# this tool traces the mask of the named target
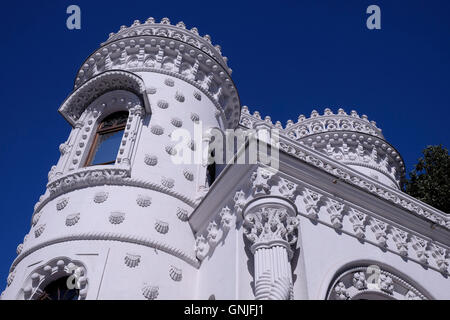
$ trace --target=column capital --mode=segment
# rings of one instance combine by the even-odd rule
[[[281,246],[286,248],[291,259],[292,251],[290,247],[296,243],[297,239],[296,231],[299,221],[296,208],[292,203],[282,198],[276,197],[260,197],[248,203],[243,213],[244,217],[244,232],[246,236],[253,244],[251,248],[253,253],[260,248],[269,248],[275,246]]]

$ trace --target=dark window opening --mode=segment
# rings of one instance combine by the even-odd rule
[[[45,287],[42,294],[39,298],[39,300],[79,300],[79,289],[74,288],[70,290],[67,285],[67,281],[70,276],[66,276],[58,279],[52,282]]]

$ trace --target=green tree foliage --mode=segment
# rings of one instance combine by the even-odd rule
[[[405,192],[414,197],[430,205],[447,213],[450,213],[450,157],[447,149],[440,146],[429,146],[423,150],[423,157],[420,158],[415,166],[415,168],[410,174],[410,179],[405,184]]]

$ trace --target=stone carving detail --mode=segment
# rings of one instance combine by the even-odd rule
[[[206,240],[203,236],[204,235],[199,235],[201,236],[196,237],[196,241],[194,250],[195,250],[196,255],[199,260],[203,260],[207,255],[209,253],[210,247],[210,246]]]
[[[176,90],[175,99],[180,102],[181,102],[181,103],[185,101],[185,97],[184,96],[181,92],[177,91]]]
[[[124,261],[125,265],[131,268],[137,267],[139,264],[141,260],[141,256],[140,255],[127,253],[125,256]]]
[[[319,204],[321,200],[321,195],[318,193],[314,191],[307,188],[305,188],[302,199],[305,204],[306,212],[307,216],[312,219],[314,220],[318,219],[318,215],[320,207]]]
[[[285,200],[265,198],[261,198],[251,203],[244,213],[244,233],[252,244],[251,251],[254,255],[254,261],[255,273],[254,271],[255,295],[255,299],[291,299],[293,295],[292,273],[291,269],[290,260],[293,254],[290,246],[295,244],[297,240],[296,232],[299,221],[294,208]]]
[[[245,216],[244,223],[245,233],[247,237],[251,242],[256,244],[280,240],[284,241],[289,244],[294,244],[297,239],[295,232],[299,221],[297,217],[289,216],[288,212],[285,209],[265,207],[253,213],[250,213]]]
[[[343,282],[340,282],[335,286],[334,290],[336,294],[337,299],[340,300],[347,300],[349,299],[349,295],[345,286]]]
[[[321,157],[311,154],[307,149],[291,143],[281,137],[279,145],[281,150],[296,157],[297,158],[323,170],[350,184],[355,185],[386,200],[402,207],[405,209],[423,217],[445,228],[450,229],[450,218],[448,218],[437,210],[431,212],[429,207],[425,206],[413,198],[397,190],[388,187],[380,183],[377,183],[364,178],[360,175],[354,175],[354,173],[349,171],[343,166],[338,166],[334,163],[329,162],[326,157]]]
[[[353,276],[353,286],[359,290],[363,290],[363,289],[367,288],[367,284],[365,274],[364,272],[355,272]]]
[[[279,184],[279,189],[278,189],[281,195],[285,198],[295,201],[295,199],[298,194],[297,189],[298,185],[292,182],[282,178]]]
[[[202,97],[200,92],[196,91],[194,91],[193,95],[195,98],[196,99],[199,101],[201,101],[201,99]]]
[[[405,257],[408,255],[409,247],[408,242],[409,244],[409,238],[408,233],[400,229],[393,227],[391,232],[392,232],[393,239],[396,245],[396,247],[400,255]]]
[[[181,119],[176,117],[175,117],[171,119],[171,124],[176,127],[178,127],[178,128],[182,126],[183,123]]]
[[[22,252],[23,248],[23,243],[21,243],[17,246],[16,251],[17,255],[18,255]]]
[[[150,206],[152,200],[151,197],[143,195],[138,195],[137,200],[136,198],[136,203],[141,207],[146,207]]]
[[[253,174],[251,178],[251,180],[253,184],[253,190],[256,196],[257,195],[264,195],[268,194],[270,190],[270,186],[268,182],[273,175],[274,174],[270,171],[262,168],[258,168]]]
[[[200,119],[199,115],[195,113],[191,113],[190,118],[194,123],[197,123]]]
[[[431,254],[435,261],[440,271],[444,274],[448,274],[449,272],[449,267],[450,263],[449,259],[449,255],[444,248],[438,246],[434,244],[430,244],[430,248]]]
[[[145,285],[144,286],[142,289],[142,293],[145,298],[149,300],[154,300],[158,297],[159,293],[159,286]]]
[[[169,274],[171,278],[171,279],[178,282],[182,280],[182,270],[173,266],[170,266],[169,270]]]
[[[108,193],[103,191],[99,192],[97,192],[94,197],[94,202],[97,203],[102,203],[106,201],[108,197]]]
[[[151,130],[152,133],[156,135],[162,135],[164,132],[164,128],[158,125],[152,125],[150,130]]]
[[[169,103],[167,101],[163,100],[158,100],[157,105],[159,108],[163,109],[167,109],[169,107]]]
[[[243,208],[247,202],[246,196],[244,192],[245,191],[240,190],[238,191],[237,191],[233,198],[235,205],[235,209],[237,213],[237,214],[241,215],[242,213]]]
[[[343,219],[343,216],[344,204],[338,201],[331,199],[328,202],[327,206],[327,210],[330,216],[330,220],[332,225],[337,229],[341,229],[343,225],[342,223]]]
[[[188,220],[188,211],[185,209],[178,207],[177,208],[176,214],[178,218],[179,219],[184,222]]]
[[[146,164],[150,166],[155,166],[156,164],[157,166],[158,160],[157,156],[153,155],[145,155],[144,162]]]
[[[39,211],[39,212],[33,215],[32,220],[32,225],[33,227],[38,223],[43,212],[41,211]]]
[[[366,267],[358,267],[347,270],[338,276],[328,294],[327,300],[347,300],[363,298],[368,294],[374,293],[389,296],[401,300],[427,300],[428,298],[406,280],[384,270],[378,266],[374,265]]]
[[[167,86],[172,87],[174,86],[174,80],[169,78],[166,78],[164,81],[164,82]]]
[[[171,145],[169,145],[165,147],[165,151],[170,155],[172,156],[177,154],[177,150],[176,150],[175,146]]]
[[[210,222],[207,228],[207,239],[211,247],[212,248],[216,246],[218,244],[222,237],[223,233],[221,229],[220,229],[215,221],[211,221],[213,222]]]
[[[69,200],[66,196],[65,198],[62,198],[57,201],[56,205],[56,209],[59,211],[63,210],[67,205]]]
[[[234,225],[235,221],[235,217],[232,213],[230,209],[226,206],[221,211],[219,215],[221,218],[221,224],[225,230],[228,230]]]
[[[388,232],[388,225],[385,223],[381,221],[374,218],[372,218],[371,221],[371,229],[375,236],[378,243],[381,247],[386,247],[388,238],[387,236]]]
[[[415,251],[417,257],[422,264],[428,264],[429,253],[428,252],[428,245],[427,241],[423,239],[416,236],[412,236],[411,239],[412,246]]]
[[[379,279],[379,285],[381,290],[387,292],[388,294],[392,294],[394,289],[392,277],[389,276],[385,274],[380,274]]]
[[[162,177],[161,180],[161,184],[165,187],[170,189],[174,187],[175,181],[174,179],[165,177]]]
[[[125,220],[125,213],[116,211],[117,212],[111,212],[109,217],[109,221],[110,223],[115,225],[120,224]]]
[[[76,224],[80,219],[80,213],[73,213],[75,214],[71,214],[66,217],[65,225],[68,226],[72,226]]]
[[[356,236],[361,239],[365,237],[365,230],[366,232],[365,226],[367,215],[354,208],[350,208],[350,216],[349,220],[353,225],[353,232],[354,230]]]
[[[194,175],[190,170],[186,169],[184,169],[183,172],[184,177],[189,181],[193,181],[194,179]]]
[[[37,237],[41,236],[44,231],[46,227],[46,224],[42,224],[38,226],[37,226],[34,232],[35,238],[39,238]]]
[[[14,279],[16,272],[15,270],[13,271],[8,274],[7,281],[7,286],[9,287],[12,283]]]
[[[155,230],[160,233],[162,234],[166,234],[169,230],[169,224],[166,222],[160,220],[156,220],[155,223]]]

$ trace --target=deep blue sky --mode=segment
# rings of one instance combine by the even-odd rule
[[[289,119],[296,120],[299,114],[309,115],[312,109],[322,112],[325,107],[351,109],[367,115],[381,127],[387,140],[397,148],[403,157],[409,173],[425,145],[442,143],[449,148],[450,66],[450,1],[374,0],[242,1],[151,1],[147,0],[105,1],[41,1],[3,1],[0,9],[2,70],[0,74],[3,135],[0,151],[0,163],[3,174],[0,207],[0,291],[4,288],[9,267],[16,255],[15,249],[29,230],[33,206],[44,191],[48,170],[59,158],[58,146],[68,137],[70,127],[57,112],[58,107],[71,91],[76,72],[87,56],[123,24],[130,25],[136,18],[144,22],[150,15],[159,20],[167,15],[173,23],[183,20],[189,28],[196,26],[201,34],[210,33],[214,44],[220,44],[233,70],[233,78],[239,91],[242,104],[284,123]],[[82,30],[69,31],[66,27],[66,7],[71,4],[80,5],[82,13]],[[369,31],[366,27],[366,7],[374,3],[381,7],[382,30]]]

